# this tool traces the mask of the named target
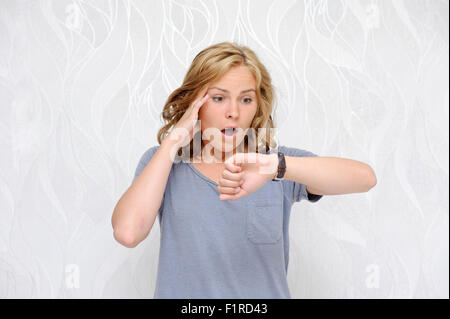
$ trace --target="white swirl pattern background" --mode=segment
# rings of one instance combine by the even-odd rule
[[[227,40],[247,45],[256,51],[271,73],[276,89],[276,123],[281,144],[309,150],[322,156],[346,157],[370,163],[377,175],[378,184],[368,193],[327,196],[317,203],[300,202],[293,206],[290,223],[290,259],[288,279],[293,298],[449,298],[449,179],[448,2],[443,0],[417,1],[295,0],[225,1],[59,1],[2,0],[0,7],[0,227],[0,298],[152,298],[154,289],[159,251],[159,227],[157,223],[147,239],[134,249],[127,249],[114,241],[110,221],[114,206],[130,183],[139,158],[146,149],[156,144],[156,133],[161,124],[160,115],[165,99],[181,82],[193,57],[210,44]]]

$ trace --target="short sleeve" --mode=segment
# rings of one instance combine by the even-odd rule
[[[301,183],[295,182],[288,180],[282,180],[283,187],[285,194],[291,202],[299,202],[306,199],[310,202],[316,202],[320,200],[324,195],[310,194],[306,189],[306,185]],[[310,156],[319,156],[309,151],[293,147],[279,146],[277,151],[283,152],[285,156],[293,156],[297,157]]]
[[[156,152],[158,150],[159,146],[153,146],[144,152],[140,159],[138,164],[135,170],[135,173],[132,182],[133,184],[136,179],[141,173],[146,166],[150,161],[153,156]]]
[[[143,153],[135,170],[135,173],[131,184],[133,183],[142,172],[158,149],[159,149],[159,145],[150,148],[146,151]],[[158,214],[162,213],[163,208],[164,204],[165,192],[164,193],[160,209],[159,208]]]

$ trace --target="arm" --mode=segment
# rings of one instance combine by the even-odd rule
[[[376,185],[377,181],[376,176],[372,168],[368,165],[362,162],[345,158],[329,157],[301,157],[285,156],[286,162],[286,168],[285,179],[293,181],[307,185],[306,188],[309,194],[324,195],[333,195],[351,193],[367,192]]]
[[[147,237],[153,225],[160,207],[173,162],[170,156],[171,149],[176,143],[176,141],[165,138],[156,152],[141,173],[123,195],[115,206],[111,221],[114,232],[114,237],[118,242],[127,247],[132,248],[136,246]]]

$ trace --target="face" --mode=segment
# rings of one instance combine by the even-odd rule
[[[237,66],[232,68],[217,81],[208,85],[208,94],[210,97],[206,103],[200,108],[198,117],[201,122],[202,134],[209,136],[203,140],[204,145],[207,145],[220,153],[226,153],[230,152],[243,142],[246,133],[252,122],[257,110],[256,89],[256,81],[253,75],[246,66]],[[221,131],[227,127],[237,127],[237,132],[231,137],[225,137]]]

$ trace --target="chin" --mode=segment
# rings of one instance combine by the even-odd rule
[[[243,138],[236,143],[236,146],[234,146],[232,141],[230,142],[222,142],[222,144],[220,145],[212,144],[214,148],[222,152],[230,152],[236,150],[234,149],[239,150],[241,147],[241,152],[245,151],[244,150],[244,146],[242,145],[243,141]]]

